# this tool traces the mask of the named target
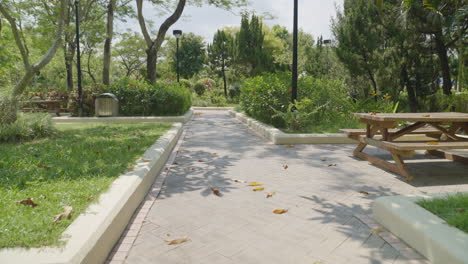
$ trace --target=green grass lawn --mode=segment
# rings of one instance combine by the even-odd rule
[[[0,144],[0,248],[9,247],[25,247],[58,246],[64,244],[60,240],[62,232],[92,203],[98,201],[99,194],[107,190],[113,180],[124,172],[162,135],[170,128],[172,124],[114,124],[83,123],[58,125],[59,134],[52,138],[17,144]],[[63,207],[68,205],[73,207],[73,214],[71,218],[54,223],[54,216],[63,212]],[[30,197],[39,205],[33,208],[16,202]]]
[[[450,195],[444,198],[437,198],[418,202],[419,205],[429,211],[443,219],[450,225],[455,227],[467,233],[468,233],[468,193],[459,193],[454,195]]]

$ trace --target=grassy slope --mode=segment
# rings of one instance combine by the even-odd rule
[[[48,245],[60,245],[60,236],[70,223],[94,201],[98,201],[98,196],[110,186],[111,182],[135,162],[138,157],[162,135],[170,128],[171,124],[88,124],[66,124],[58,126],[60,132],[58,136],[54,138],[20,144],[0,144],[0,247],[36,247]],[[65,205],[73,206],[73,218],[65,220],[53,224],[54,216],[62,212]],[[34,208],[15,203],[31,196],[38,205]],[[51,168],[40,168],[40,163]]]
[[[443,219],[450,225],[455,227],[467,233],[468,233],[468,193],[459,193],[459,194],[447,196],[446,198],[439,198],[428,200],[424,200],[417,203],[422,207]]]

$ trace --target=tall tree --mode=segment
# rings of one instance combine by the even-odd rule
[[[106,28],[107,32],[105,40],[103,56],[103,62],[102,81],[104,85],[109,85],[110,83],[110,77],[111,55],[111,48],[114,31],[114,14],[117,0],[109,0],[107,8],[107,24]]]
[[[25,89],[30,83],[36,73],[38,72],[50,62],[59,48],[61,43],[63,30],[66,14],[67,0],[60,0],[59,4],[53,7],[57,8],[56,13],[56,21],[57,27],[53,42],[45,55],[36,63],[32,64],[27,42],[26,41],[22,29],[18,23],[18,16],[12,11],[11,7],[14,3],[7,1],[0,2],[0,12],[5,19],[9,22],[16,44],[20,52],[24,68],[24,72],[21,80],[17,83],[12,92],[12,97],[17,97],[23,93]]]
[[[156,1],[151,1],[167,8],[175,5],[174,11],[164,21],[160,26],[158,30],[157,36],[153,39],[148,31],[143,13],[143,0],[136,0],[137,8],[137,15],[140,27],[146,43],[147,45],[147,77],[149,82],[152,83],[156,82],[156,68],[158,56],[158,53],[165,39],[166,34],[169,28],[179,20],[187,3],[187,0]],[[234,6],[245,6],[248,0],[193,0],[189,3],[200,5],[206,1],[209,4],[229,10]]]
[[[231,65],[233,59],[232,52],[234,41],[231,36],[222,30],[218,30],[215,34],[213,39],[213,43],[208,46],[208,61],[211,68],[219,75],[223,78],[223,84],[225,97],[227,97],[227,87],[226,72]]]
[[[182,78],[190,78],[201,71],[203,69],[206,58],[206,54],[205,45],[203,38],[192,33],[185,33],[180,40],[178,61],[179,65],[179,73]],[[177,57],[175,43],[176,41],[173,37],[169,43],[171,51],[172,63],[171,62],[172,69],[175,73],[177,70]]]
[[[382,29],[378,19],[378,9],[373,2],[365,0],[344,0],[344,13],[338,12],[337,17],[333,24],[333,32],[338,42],[338,44],[335,50],[337,55],[341,62],[345,64],[351,75],[362,76],[367,78],[371,82],[374,93],[378,93],[378,89],[375,70],[379,64],[380,47],[382,47]]]

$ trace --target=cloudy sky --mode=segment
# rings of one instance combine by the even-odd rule
[[[232,12],[225,11],[211,6],[195,7],[187,6],[184,11],[184,17],[179,20],[171,29],[180,29],[186,32],[192,32],[203,37],[209,42],[218,28],[226,26],[240,26],[240,16],[236,15],[241,10],[235,10]],[[321,35],[326,39],[331,37],[330,27],[331,23],[331,17],[335,16],[336,12],[336,7],[341,8],[344,0],[299,0],[299,27],[305,31],[314,35],[314,37]],[[255,10],[257,14],[269,13],[274,16],[274,19],[263,21],[270,25],[279,24],[288,27],[291,31],[293,20],[293,0],[250,0],[251,4],[248,8],[250,10]],[[155,22],[157,29],[164,18],[156,16],[157,12],[146,2],[144,9],[145,17]],[[128,29],[134,30],[139,32],[139,27],[137,21],[131,20],[124,24],[119,22],[118,26],[120,32]]]

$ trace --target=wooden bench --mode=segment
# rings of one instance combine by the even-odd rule
[[[58,116],[60,116],[60,113],[66,112],[69,110],[68,109],[61,107],[61,106],[67,102],[65,102],[61,100],[32,100],[28,101],[24,101],[23,103],[25,106],[20,109],[21,111],[26,112],[43,112],[54,113]]]
[[[428,137],[439,139],[442,135],[443,133],[439,130],[432,128],[420,128],[413,131],[408,132],[407,134],[422,134]],[[340,132],[345,133],[348,137],[357,141],[359,141],[359,136],[366,135],[366,129],[340,129]],[[396,128],[392,128],[394,129],[388,129],[389,134],[390,133],[395,133],[400,130]]]

